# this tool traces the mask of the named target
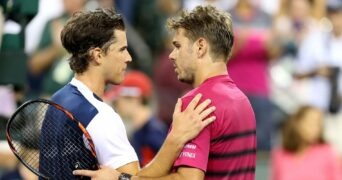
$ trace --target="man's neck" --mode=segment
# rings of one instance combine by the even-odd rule
[[[85,72],[81,74],[77,74],[76,73],[75,78],[80,81],[89,88],[92,92],[96,94],[97,96],[102,98],[102,95],[103,97],[106,82],[100,77],[95,75],[94,73],[94,75],[90,72]]]
[[[228,74],[227,70],[226,63],[222,61],[218,62],[214,62],[204,63],[200,65],[195,75],[195,80],[193,86],[193,87],[197,87],[209,78],[214,77],[220,75],[226,75]]]

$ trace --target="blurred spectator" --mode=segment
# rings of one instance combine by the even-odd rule
[[[161,41],[163,33],[163,26],[164,28],[163,19],[164,19],[160,9],[158,8],[157,3],[158,0],[144,0],[134,4],[134,11],[132,12],[135,12],[133,20],[133,25],[139,33],[143,38],[150,48],[152,52],[152,55],[155,56],[163,45]]]
[[[13,91],[11,86],[0,86],[0,105],[1,103],[0,116],[1,116],[9,118],[14,112],[16,108],[16,100],[15,95]]]
[[[158,116],[165,122],[169,125],[171,124],[174,105],[176,104],[178,98],[185,94],[185,92],[191,89],[191,86],[187,84],[179,82],[175,73],[172,62],[169,59],[169,55],[171,52],[173,47],[172,46],[171,37],[168,31],[164,31],[163,38],[158,41],[163,43],[161,51],[157,54],[155,63],[153,65],[153,81],[155,85],[156,92],[158,104]],[[158,0],[158,6],[161,8],[164,18],[172,16],[176,14],[181,7],[181,0],[172,1],[174,0]]]
[[[5,18],[3,12],[3,8],[0,4],[0,35],[1,33],[0,40],[0,48],[1,50],[2,41],[2,37],[4,28]]]
[[[279,12],[275,19],[274,25],[277,39],[282,44],[283,50],[284,55],[290,55],[295,56],[297,53],[298,46],[302,39],[307,35],[310,30],[317,28],[319,20],[320,20],[324,17],[325,7],[324,0],[282,0]]]
[[[14,170],[5,172],[1,177],[0,175],[0,180],[38,180],[38,176],[36,175],[32,172],[25,166],[21,163],[18,162],[18,164],[16,168]]]
[[[339,151],[341,158],[342,156],[342,113],[341,109],[342,91],[342,54],[341,50],[342,46],[342,0],[329,0],[327,12],[332,25],[331,31],[327,33],[323,33],[322,35],[317,37],[321,40],[313,43],[322,43],[320,48],[322,55],[323,61],[320,61],[321,66],[326,67],[330,72],[328,71],[330,75],[329,77],[324,79],[320,79],[321,83],[321,87],[317,85],[312,84],[311,88],[316,88],[316,92],[323,89],[323,86],[329,90],[320,92],[320,95],[323,95],[325,99],[321,99],[321,101],[327,103],[324,107],[330,112],[327,116],[325,123],[325,136],[328,141]],[[314,51],[320,51],[315,49]]]
[[[228,0],[230,1],[224,0],[185,0],[187,1],[183,1],[183,3],[184,9],[189,10],[191,10],[195,8],[196,6],[201,5],[208,4],[216,7],[224,11],[227,11],[236,5],[236,2],[239,0]]]
[[[342,68],[342,53],[340,50],[342,47],[342,26],[341,28],[342,21],[342,1],[337,0],[341,5],[332,5],[328,4],[328,17],[331,22],[332,27],[330,31],[323,31],[322,29],[316,28],[316,30],[309,32],[308,36],[303,41],[299,49],[298,60],[295,77],[299,79],[306,79],[309,83],[309,89],[307,103],[320,108],[325,111],[329,111],[329,107],[331,92],[330,78],[332,74],[331,68],[334,67]],[[341,95],[342,91],[340,87],[338,93]],[[316,96],[317,92],[321,92],[319,96]],[[342,80],[340,75],[339,81]],[[334,0],[329,2],[336,2]]]
[[[327,21],[324,17],[325,7],[325,0],[281,0],[280,2],[279,11],[274,19],[273,28],[275,39],[279,44],[281,48],[280,57],[270,66],[271,86],[271,97],[278,110],[276,114],[279,115],[279,112],[282,112],[281,116],[291,114],[300,106],[304,99],[308,96],[306,92],[307,86],[306,81],[298,80],[292,77],[295,70],[295,61],[298,53],[298,49],[302,42],[312,31],[323,28]],[[285,118],[281,117],[275,120],[281,121]]]
[[[142,1],[136,1],[134,8],[133,8],[135,13],[133,20],[133,26],[138,32],[145,41],[148,46],[150,47],[153,59],[154,60],[164,49],[164,41],[162,41],[167,32],[165,26],[165,22],[168,17],[173,14],[181,8],[181,0],[144,0]],[[152,71],[152,63],[149,70]]]
[[[40,37],[43,32],[44,25],[50,20],[53,18],[60,16],[63,12],[63,4],[62,0],[39,0],[38,12],[36,16],[30,21],[26,28],[25,37],[25,52],[29,54],[33,53],[37,47],[41,37]]]
[[[59,88],[69,81],[72,76],[72,73],[66,60],[69,56],[62,46],[60,38],[60,33],[63,26],[69,17],[74,13],[81,10],[85,7],[86,0],[76,0],[72,1],[68,0],[63,0],[63,2],[65,13],[61,16],[48,22],[45,26],[44,30],[39,43],[38,49],[32,56],[28,63],[28,65],[30,76],[30,95],[34,97],[42,95],[50,95],[56,91]]]
[[[303,106],[287,121],[285,123],[282,130],[282,146],[278,149],[273,150],[271,169],[272,180],[302,180],[306,179],[315,180],[341,180],[342,176],[341,172],[342,168],[339,163],[337,156],[330,145],[325,143],[322,136],[323,124],[323,113],[319,109],[309,106]]]
[[[13,153],[7,143],[6,143],[0,152],[2,152],[7,156],[3,156],[9,159],[2,161],[6,162],[5,167],[8,166],[2,175],[0,175],[0,180],[38,180],[38,176],[29,169],[15,157]],[[32,153],[37,153],[38,149],[34,148],[33,150],[31,146],[27,146],[28,144],[23,141],[22,140],[23,143],[21,147],[24,147],[20,150],[24,150],[26,152],[30,153],[29,150]],[[34,164],[39,164],[39,159],[35,158],[30,158],[32,159],[26,159],[29,160],[31,165]],[[6,155],[5,153],[7,149],[8,154]],[[15,167],[10,167],[13,166]]]
[[[137,154],[142,167],[151,161],[162,145],[167,133],[167,127],[155,116],[150,103],[152,96],[152,83],[148,76],[139,71],[131,71],[126,74],[122,84],[118,86],[113,86],[105,93],[104,98],[107,101],[112,104],[115,110],[123,119],[126,125],[129,139]]]
[[[6,126],[7,122],[10,117],[14,112],[17,106],[16,102],[15,95],[14,91],[13,91],[11,86],[0,86],[0,102],[1,106],[0,111],[0,142],[4,141],[5,143],[6,136],[5,131],[6,133]]]
[[[134,15],[135,17],[134,7],[140,2],[136,0],[113,0],[111,1],[115,1],[116,6],[119,12],[123,14],[124,15],[126,20],[131,24],[134,24]]]
[[[228,71],[231,77],[236,83],[239,88],[247,95],[253,107],[255,113],[257,124],[257,134],[258,150],[270,150],[271,142],[272,118],[273,107],[269,98],[270,92],[269,83],[268,68],[269,62],[276,53],[277,51],[277,45],[275,41],[272,42],[272,33],[271,28],[272,24],[271,17],[253,4],[251,0],[239,0],[235,8],[231,12],[233,21],[235,38],[233,52],[231,59],[228,62]]]
[[[228,0],[230,1],[224,0],[184,0],[183,3],[184,10],[185,9],[190,10],[194,8],[199,5],[208,4],[209,4],[218,8],[225,11],[229,11],[231,9],[237,4],[238,0]],[[257,6],[258,6],[266,12],[273,15],[278,9],[279,3],[280,0],[251,0],[251,4],[252,3]]]
[[[15,169],[18,162],[17,159],[11,150],[8,144],[7,140],[4,140],[0,141],[0,177],[1,175],[1,170],[11,170]]]

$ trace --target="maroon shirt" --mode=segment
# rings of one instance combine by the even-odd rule
[[[187,93],[182,99],[183,104],[182,111],[186,108],[195,95],[199,93],[203,94],[202,101],[208,98],[212,100],[212,104],[217,108],[214,114],[217,120],[207,127],[194,139],[185,145],[180,155],[174,164],[174,168],[181,166],[186,166],[200,169],[205,172],[205,179],[234,179],[255,180],[256,150],[256,127],[254,113],[250,104],[246,96],[237,88],[235,84],[228,75],[221,75],[210,78],[205,81],[198,87]]]

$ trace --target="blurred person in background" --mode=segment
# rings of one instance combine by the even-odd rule
[[[310,31],[317,28],[320,24],[320,20],[325,16],[325,0],[281,0],[279,12],[276,16],[274,20],[274,26],[277,39],[280,41],[283,49],[283,55],[289,55],[293,56],[293,57],[297,55],[298,47],[300,43]]]
[[[172,108],[177,101],[177,98],[183,95],[192,88],[189,84],[181,83],[178,80],[172,64],[169,59],[169,55],[173,49],[172,44],[172,37],[170,33],[166,31],[166,27],[164,28],[165,32],[161,40],[163,43],[163,48],[158,54],[155,60],[153,67],[153,81],[155,85],[156,94],[158,103],[157,109],[158,113],[158,117],[164,121],[169,126],[172,122]],[[165,23],[167,17],[174,16],[181,8],[181,0],[159,0],[159,5],[164,13],[163,14]]]
[[[14,169],[17,162],[17,160],[10,148],[6,139],[6,126],[7,122],[10,117],[14,112],[17,106],[16,103],[15,94],[12,90],[12,86],[0,86],[0,102],[1,106],[0,111],[0,178],[1,176],[1,170],[5,171]]]
[[[151,102],[153,90],[152,83],[149,77],[140,71],[129,71],[125,76],[121,84],[117,86],[113,86],[104,93],[104,100],[111,104],[115,110],[122,118],[126,126],[129,139],[138,156],[141,168],[142,167],[149,163],[160,149],[167,135],[167,127],[163,122],[154,115]]]
[[[270,61],[276,56],[279,50],[277,49],[278,45],[273,40],[273,33],[271,29],[272,25],[272,21],[271,17],[254,4],[252,0],[239,0],[236,5],[231,11],[234,27],[235,42],[231,59],[227,65],[231,77],[237,85],[248,97],[251,103],[255,113],[257,125],[257,149],[265,151],[269,151],[271,147],[271,135],[273,127],[273,118],[272,120],[273,107],[270,98],[269,76],[268,71]]]
[[[315,180],[342,180],[342,167],[339,162],[337,154],[330,145],[324,142],[323,137],[323,118],[324,114],[320,109],[310,106],[303,106],[286,121],[282,129],[282,145],[280,148],[274,149],[272,153],[271,174],[271,180],[302,180],[306,179]]]
[[[329,111],[330,96],[331,96],[330,78],[332,74],[332,67],[342,68],[342,54],[340,50],[342,47],[342,0],[329,0],[327,6],[327,16],[331,23],[330,29],[317,28],[309,33],[300,46],[297,63],[295,77],[299,79],[305,79],[309,80],[310,86],[308,103],[320,108],[325,112]],[[316,96],[317,91],[320,91],[320,97]],[[340,88],[339,92],[342,92]]]
[[[0,180],[38,180],[38,176],[36,175],[23,164],[20,162],[16,162],[18,163],[16,168],[14,170],[8,171],[0,175]]]
[[[49,96],[53,94],[57,90],[60,88],[72,78],[73,74],[69,67],[67,62],[68,54],[62,46],[60,38],[60,33],[64,25],[70,16],[74,13],[85,8],[86,0],[63,0],[64,9],[65,13],[61,16],[54,19],[50,21],[46,24],[40,39],[39,43],[38,48],[32,55],[28,61],[29,77],[29,88],[28,97],[36,97],[44,95]]]
[[[276,111],[278,116],[280,112],[284,113],[279,118],[275,119],[277,127],[288,115],[293,113],[297,108],[303,104],[307,96],[306,89],[307,91],[307,82],[293,77],[299,48],[303,42],[311,32],[323,28],[328,23],[327,18],[325,18],[326,0],[280,0],[278,13],[275,15],[273,25],[274,37],[274,41],[279,43],[281,49],[280,56],[270,65],[271,87],[271,97],[273,102],[280,111]]]
[[[342,67],[342,0],[328,0],[326,5],[327,11],[327,16],[331,24],[329,28],[321,29],[323,28],[316,28],[316,30],[312,31],[308,35],[303,41],[300,47],[298,57],[298,61],[296,64],[296,71],[294,76],[298,79],[307,81],[307,98],[305,99],[306,103],[319,108],[327,114],[325,124],[326,129],[325,134],[328,141],[331,142],[338,150],[341,156],[342,154],[342,136],[341,132],[342,126],[341,100],[342,94],[342,75],[341,71]],[[316,95],[318,91],[320,95]]]
[[[59,16],[64,12],[63,7],[63,0],[39,0],[38,8],[38,12],[34,17],[28,24],[26,28],[25,37],[25,52],[31,55],[37,48],[43,32],[44,27],[48,21]]]
[[[186,0],[184,1],[183,2],[183,8],[186,10],[191,10],[195,8],[196,6],[201,5],[211,5],[215,7],[221,9],[219,10],[227,11],[232,8],[236,4],[237,0],[228,0],[230,1],[224,0]]]
[[[144,0],[143,3],[137,0],[133,5],[132,9],[134,13],[133,12],[132,23],[133,27],[135,28],[147,44],[151,51],[153,59],[154,60],[157,54],[161,51],[163,47],[163,43],[161,40],[164,34],[164,24],[165,18],[163,14],[163,10],[159,5],[159,1],[163,0]],[[148,67],[151,68],[153,67]]]

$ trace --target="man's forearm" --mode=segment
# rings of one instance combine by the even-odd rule
[[[146,177],[136,176],[132,176],[131,180],[178,180],[182,179],[178,173],[174,173],[161,177]]]
[[[175,160],[179,155],[185,143],[185,142],[176,137],[171,133],[167,136],[167,137],[163,145],[160,150],[152,161],[147,165],[139,172],[137,174],[138,176],[151,177],[159,177],[164,176],[169,173],[173,164]]]
[[[29,62],[29,66],[31,73],[35,74],[39,74],[43,72],[47,67],[51,65],[56,58],[60,56],[61,52],[55,47],[51,45],[50,47],[46,48],[35,54],[34,54]]]

